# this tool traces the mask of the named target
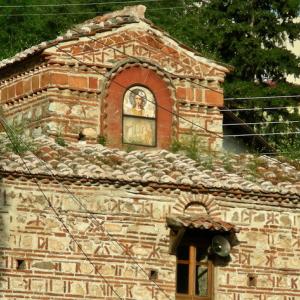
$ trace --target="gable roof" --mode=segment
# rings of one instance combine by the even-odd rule
[[[112,149],[99,145],[84,144],[72,142],[66,148],[59,145],[50,137],[42,136],[34,139],[37,149],[34,154],[26,151],[23,158],[30,170],[30,174],[19,156],[9,151],[3,152],[0,156],[0,173],[4,176],[13,176],[17,177],[28,176],[45,176],[52,180],[48,170],[51,169],[54,175],[61,180],[78,181],[79,185],[90,181],[95,183],[104,180],[113,184],[117,182],[121,185],[140,185],[144,186],[153,184],[174,189],[186,190],[198,189],[221,193],[236,195],[248,194],[260,201],[266,196],[280,202],[287,198],[290,204],[300,204],[300,168],[289,163],[280,161],[266,156],[256,157],[252,155],[233,155],[229,157],[223,156],[210,157],[204,154],[196,162],[182,154],[175,154],[165,150],[138,150],[127,153],[118,149]],[[10,143],[2,133],[1,140],[6,139],[6,143]]]
[[[199,54],[199,53],[183,44],[173,38],[166,32],[154,25],[151,21],[146,19],[144,15],[146,7],[142,5],[135,6],[131,6],[125,7],[121,10],[106,14],[102,16],[98,16],[94,18],[77,25],[70,29],[64,34],[52,40],[43,42],[18,53],[14,56],[0,61],[0,70],[15,63],[24,61],[30,57],[42,53],[43,51],[60,43],[74,41],[84,36],[89,36],[104,32],[111,31],[116,28],[119,28],[126,25],[143,22],[164,36],[175,42],[180,47],[190,52],[195,58],[201,62],[211,66],[225,73],[229,72],[230,66],[205,58]]]

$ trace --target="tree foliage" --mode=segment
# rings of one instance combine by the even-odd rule
[[[300,63],[300,59],[286,49],[286,44],[287,40],[293,42],[300,38],[300,24],[292,21],[298,16],[300,9],[300,4],[299,0],[249,0],[245,1],[241,0],[211,0],[208,4],[204,5],[200,11],[200,18],[202,22],[200,38],[201,42],[200,48],[208,49],[213,52],[222,60],[236,67],[235,76],[240,79],[253,81],[255,79],[262,83],[266,78],[277,81],[284,78],[286,74],[300,74],[300,69],[298,65]]]

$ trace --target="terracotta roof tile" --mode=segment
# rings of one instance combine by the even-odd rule
[[[51,138],[44,136],[34,139],[37,146],[36,156],[29,152],[24,153],[23,159],[29,168],[37,174],[50,174],[45,164],[57,174],[63,176],[77,176],[94,179],[105,178],[112,180],[122,179],[146,182],[167,183],[175,185],[200,186],[208,188],[238,189],[247,192],[278,193],[283,195],[294,194],[299,198],[300,194],[300,171],[294,166],[266,156],[258,157],[250,155],[233,155],[230,171],[223,167],[224,158],[215,156],[212,160],[212,165],[208,167],[205,163],[207,159],[206,155],[201,156],[197,162],[181,154],[176,154],[163,150],[139,150],[128,153],[117,149],[112,149],[99,145],[93,145],[78,143],[69,143],[65,148],[59,145]],[[11,152],[1,152],[0,157],[0,171],[12,172],[16,171],[28,174],[28,172],[19,156]],[[271,167],[273,175],[271,179],[267,172],[259,172],[258,168],[262,165],[267,171]],[[253,166],[249,168],[251,163],[256,165],[256,171]],[[5,138],[4,134],[1,139]]]
[[[228,232],[239,232],[239,229],[234,226],[233,224],[223,221],[222,220],[217,218],[213,218],[207,215],[200,215],[196,216],[170,216],[166,218],[167,224],[170,227],[176,229],[183,227],[191,229],[196,229],[213,231]]]

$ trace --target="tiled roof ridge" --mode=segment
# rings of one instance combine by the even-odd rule
[[[100,23],[109,19],[112,18],[127,16],[132,16],[140,19],[144,19],[145,18],[146,6],[142,5],[135,5],[131,6],[125,6],[123,9],[104,14],[105,15],[97,16],[94,18],[84,21],[83,24],[90,23],[92,20],[93,22],[94,23]]]
[[[236,168],[230,172],[225,170],[216,159],[214,168],[209,169],[206,165],[203,156],[203,165],[181,154],[175,154],[165,150],[154,149],[150,150],[137,150],[129,153],[116,149],[107,148],[101,145],[89,144],[71,143],[66,147],[58,146],[53,139],[43,136],[35,140],[39,147],[35,154],[41,159],[39,161],[32,152],[24,153],[23,159],[29,163],[32,174],[44,176],[49,175],[49,171],[45,166],[45,161],[56,177],[85,182],[89,181],[106,180],[124,185],[132,183],[144,186],[153,184],[157,185],[182,189],[196,189],[200,191],[205,189],[221,193],[239,193],[251,195],[256,198],[262,196],[288,199],[294,204],[300,202],[300,172],[294,167],[287,163],[283,163],[263,157],[263,163],[259,168],[263,175],[252,182],[247,179],[245,167],[251,160],[251,156],[238,156],[230,162]],[[11,152],[4,152],[0,161],[0,171],[6,174],[25,175],[29,172],[23,168],[19,157]],[[277,173],[279,182],[272,183],[268,178],[275,177]]]

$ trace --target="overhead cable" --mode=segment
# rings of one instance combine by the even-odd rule
[[[283,132],[267,133],[261,133],[245,134],[228,134],[224,135],[223,134],[224,138],[229,137],[238,137],[255,136],[262,136],[281,135],[285,135],[300,134],[300,131],[295,131],[297,132]]]
[[[119,4],[124,4],[141,3],[154,2],[158,2],[167,1],[165,0],[141,0],[143,1],[137,0],[128,0],[124,1],[111,1],[103,2],[83,3],[70,3],[50,4],[38,4],[18,5],[0,5],[0,8],[19,8],[38,7],[56,7],[75,6],[91,6],[98,5]]]
[[[255,100],[274,99],[295,98],[299,98],[300,100],[300,95],[277,95],[279,96],[273,95],[275,96],[262,96],[244,97],[238,97],[224,98],[225,101],[245,100]]]
[[[300,105],[298,106],[291,106],[273,107],[263,107],[245,108],[240,108],[234,109],[236,108],[231,109],[231,108],[222,109],[218,110],[224,112],[229,111],[233,112],[236,111],[258,111],[275,110],[292,109],[299,109],[300,111]]]
[[[294,123],[300,123],[300,121],[268,121],[264,122],[250,122],[234,123],[223,123],[223,126],[232,126],[249,125],[256,125],[273,124],[286,124],[286,125]]]
[[[67,12],[45,13],[37,13],[19,14],[0,14],[0,17],[11,17],[30,16],[43,16],[62,15],[75,15],[94,14],[102,14],[103,12],[90,11],[86,12],[82,11],[83,12]],[[151,8],[147,9],[150,11],[163,10],[167,10],[180,9],[187,8],[184,6],[174,6],[172,7],[167,7],[155,8]]]

